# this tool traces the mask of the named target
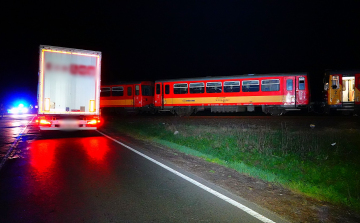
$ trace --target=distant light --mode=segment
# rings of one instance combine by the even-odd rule
[[[19,109],[17,108],[11,108],[13,109],[9,109],[8,112],[8,113],[15,114],[19,113]]]
[[[23,104],[19,104],[18,107],[14,107],[8,110],[8,113],[14,114],[23,113],[28,113],[28,108],[24,107],[24,106]]]

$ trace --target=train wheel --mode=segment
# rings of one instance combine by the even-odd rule
[[[281,109],[274,109],[276,108],[272,109],[270,113],[272,117],[273,116],[280,116],[285,112]]]
[[[193,112],[193,108],[192,110],[191,106],[187,107],[179,107],[175,109],[176,114],[181,117],[184,116],[190,116]]]
[[[118,116],[126,116],[127,115],[127,111],[123,108],[114,108],[113,113]]]
[[[330,115],[331,113],[331,112],[330,108],[326,106],[324,109],[324,114],[326,115]]]
[[[150,114],[154,115],[154,114],[158,113],[157,109],[154,108],[150,110]]]
[[[349,111],[342,111],[342,115],[347,116],[351,115],[351,112]]]

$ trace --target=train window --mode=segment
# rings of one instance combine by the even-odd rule
[[[140,92],[140,88],[139,85],[135,85],[135,95],[138,96]]]
[[[299,90],[305,90],[305,78],[303,77],[299,77]]]
[[[156,94],[160,94],[160,84],[156,84]]]
[[[324,90],[327,91],[328,91],[329,87],[329,85],[330,84],[326,83],[324,85]]]
[[[204,83],[190,83],[190,93],[204,93]]]
[[[332,76],[332,80],[331,83],[332,81],[331,85],[332,89],[339,89],[339,76]]]
[[[142,85],[141,88],[142,92],[142,96],[153,96],[153,87],[149,85]]]
[[[186,83],[182,83],[180,84],[174,84],[174,94],[187,94],[188,92],[188,84]]]
[[[264,91],[279,91],[280,89],[280,80],[278,79],[272,79],[270,80],[262,80],[261,83],[261,90]]]
[[[123,96],[124,89],[121,85],[120,87],[112,87],[112,96]]]
[[[221,93],[222,91],[222,83],[220,82],[210,82],[206,83],[206,92],[209,93]]]
[[[165,94],[169,94],[170,92],[169,85],[165,85]]]
[[[131,96],[132,94],[132,87],[127,87],[127,96]]]
[[[222,86],[221,82],[209,82],[207,83],[206,84],[206,93],[221,93],[222,91]]]
[[[286,84],[286,90],[288,91],[292,91],[293,89],[293,80],[291,79],[287,79]]]
[[[343,87],[342,91],[346,91],[347,86],[346,81],[347,80],[343,80],[342,83],[342,87]]]
[[[103,87],[102,89],[101,87],[100,96],[103,97],[107,97],[111,96],[111,91],[110,87]]]
[[[240,81],[225,81],[224,84],[224,92],[228,92],[226,93],[233,92],[240,92]]]
[[[259,91],[259,80],[250,80],[248,81],[242,81],[242,91],[245,92],[255,92]]]

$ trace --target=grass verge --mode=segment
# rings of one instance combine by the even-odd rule
[[[359,147],[360,143],[359,130],[338,131],[333,129],[322,131],[311,130],[307,131],[287,128],[285,123],[281,124],[281,129],[259,128],[247,128],[236,126],[216,126],[176,124],[169,124],[161,123],[155,124],[120,121],[108,124],[109,128],[132,135],[139,138],[150,140],[175,149],[185,153],[200,157],[208,161],[232,168],[239,172],[271,182],[279,183],[288,188],[305,194],[314,198],[337,204],[345,205],[357,211],[360,211],[360,152]]]

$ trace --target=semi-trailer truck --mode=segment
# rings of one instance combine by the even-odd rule
[[[38,109],[37,122],[41,131],[52,130],[96,130],[100,123],[100,108],[101,64],[102,52],[59,47],[54,46],[40,45],[40,54],[38,80]]]

